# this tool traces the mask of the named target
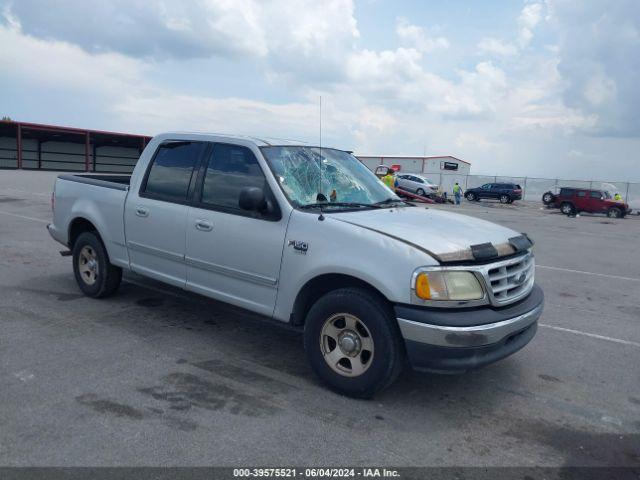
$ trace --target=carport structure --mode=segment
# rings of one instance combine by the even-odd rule
[[[130,173],[138,160],[139,156],[151,137],[140,135],[22,122],[7,121],[0,121],[0,168],[18,169],[74,171],[87,171],[107,173]]]

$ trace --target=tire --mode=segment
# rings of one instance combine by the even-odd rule
[[[477,200],[476,194],[472,192],[468,192],[465,196],[466,199],[470,201],[473,201]]]
[[[610,218],[620,218],[623,216],[622,213],[621,209],[620,209],[616,207],[611,207],[607,212],[607,216]]]
[[[504,194],[499,197],[499,199],[500,203],[505,204],[511,203],[511,199],[509,195]]]
[[[76,281],[81,291],[86,295],[93,298],[103,298],[112,295],[118,288],[121,282],[122,274],[122,269],[111,264],[108,257],[106,250],[99,236],[93,232],[86,232],[81,234],[75,242],[73,248],[73,268]]]
[[[572,203],[567,202],[565,202],[561,204],[560,209],[563,214],[567,215],[571,215],[575,214],[575,208]]]
[[[544,205],[550,205],[553,201],[554,200],[554,196],[552,192],[550,191],[546,192],[545,192],[542,197],[542,201]]]
[[[377,296],[364,289],[358,288],[343,288],[324,294],[311,308],[307,316],[304,329],[304,346],[309,363],[320,379],[331,389],[341,394],[356,398],[370,398],[394,382],[404,366],[404,344],[395,318],[389,305]],[[346,348],[353,348],[352,354],[345,353]],[[338,344],[337,338],[344,342],[344,348]]]
[[[418,188],[416,191],[416,194],[420,196],[425,196],[425,192],[422,188]]]

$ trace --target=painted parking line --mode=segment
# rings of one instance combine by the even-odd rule
[[[8,215],[14,217],[38,222],[46,224],[52,223],[50,222],[52,221],[40,219],[32,217],[16,214],[4,211],[0,211],[0,214]]]
[[[636,282],[640,282],[640,279],[631,277],[627,277],[621,276],[590,272],[570,269],[558,267],[548,266],[536,264],[536,268],[549,269],[549,270],[562,271],[572,273],[582,274],[592,276],[597,276],[606,278],[617,279]]]
[[[615,338],[581,331],[562,327],[539,323],[539,326],[547,328],[558,331],[566,332],[589,337],[593,338],[630,346],[640,347],[640,343],[632,341]]]

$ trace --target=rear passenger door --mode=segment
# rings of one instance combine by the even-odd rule
[[[176,286],[184,287],[186,282],[185,249],[185,232],[189,198],[195,185],[195,173],[208,144],[201,142],[178,141],[169,141],[160,145],[149,165],[138,191],[130,191],[125,206],[124,216],[126,241],[132,270],[136,272]]]
[[[266,315],[272,315],[275,304],[281,259],[284,243],[288,218],[282,218],[276,201],[270,191],[262,168],[252,150],[244,146],[224,143],[216,143],[201,168],[194,197],[194,205],[188,212],[186,234],[187,289]],[[243,187],[260,187],[274,206],[273,213],[248,212],[239,208],[239,194]]]

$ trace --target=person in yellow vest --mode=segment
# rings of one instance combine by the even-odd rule
[[[395,192],[395,179],[394,172],[392,169],[388,169],[386,175],[381,179],[384,184],[390,189],[394,192]]]
[[[460,205],[462,190],[461,186],[456,181],[453,187],[453,191],[455,199],[455,203],[456,205]]]
[[[614,200],[618,202],[622,202],[623,200],[622,195],[621,197],[620,193],[616,192],[614,196]]]

